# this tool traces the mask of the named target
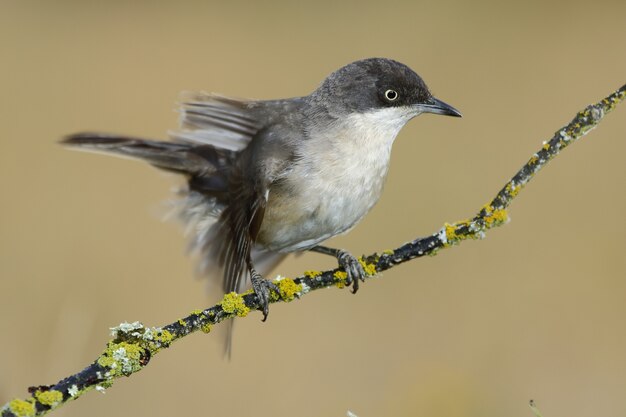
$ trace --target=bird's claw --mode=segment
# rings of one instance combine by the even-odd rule
[[[348,286],[352,285],[352,293],[354,294],[358,291],[359,287],[359,281],[364,281],[366,274],[364,269],[358,259],[346,251],[340,250],[337,255],[337,259],[340,267],[343,268],[347,275],[346,281],[346,285]]]
[[[252,270],[251,273],[251,280],[253,289],[258,299],[260,305],[259,309],[263,312],[263,317],[262,321],[265,322],[269,313],[269,307],[270,299],[272,291],[275,291],[280,297],[280,291],[278,287],[272,282],[265,279],[256,271]]]

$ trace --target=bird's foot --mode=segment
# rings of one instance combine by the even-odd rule
[[[262,321],[266,320],[269,313],[269,304],[272,290],[273,291],[280,295],[280,290],[274,283],[263,278],[259,273],[252,269],[250,274],[253,289],[258,299],[260,305],[260,309],[263,313],[263,317]]]
[[[348,252],[343,250],[338,250],[337,255],[337,259],[340,267],[347,273],[346,284],[348,286],[352,285],[352,293],[355,294],[359,288],[359,281],[364,281],[366,276],[365,270],[357,258]]]

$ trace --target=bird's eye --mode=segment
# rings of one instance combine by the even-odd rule
[[[384,94],[385,98],[389,101],[394,101],[398,98],[398,94],[395,90],[389,89],[390,90],[386,90]]]

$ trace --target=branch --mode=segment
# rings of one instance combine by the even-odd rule
[[[187,316],[163,327],[146,327],[138,322],[121,324],[111,330],[111,337],[106,348],[94,362],[81,371],[52,385],[29,388],[30,397],[23,399],[14,399],[0,408],[0,417],[21,417],[42,416],[93,389],[102,391],[112,386],[119,377],[131,375],[143,369],[157,353],[167,348],[174,342],[198,330],[208,333],[213,325],[234,317],[243,317],[260,306],[255,293],[248,291],[241,294],[231,293],[225,295],[221,302],[210,308],[193,311]],[[555,133],[505,185],[489,203],[482,207],[473,218],[446,225],[432,235],[409,242],[396,249],[364,256],[360,260],[369,278],[398,264],[426,255],[433,255],[442,249],[450,247],[468,239],[481,239],[487,230],[501,225],[508,221],[507,209],[512,201],[539,170],[564,149],[596,127],[606,114],[611,111],[626,98],[626,85],[597,103],[589,106],[578,113],[570,123]],[[306,271],[302,277],[292,279],[279,277],[275,281],[281,294],[273,293],[271,302],[284,301],[288,302],[301,297],[314,290],[335,286],[342,288],[346,285],[346,273],[339,269],[324,271]]]

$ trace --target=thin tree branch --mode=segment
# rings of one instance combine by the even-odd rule
[[[106,349],[93,363],[81,371],[52,385],[29,388],[30,397],[23,399],[15,398],[0,409],[0,417],[21,417],[42,416],[93,389],[102,390],[111,387],[116,379],[134,374],[147,366],[152,357],[178,340],[198,330],[208,333],[213,325],[232,317],[244,317],[252,310],[259,309],[259,303],[255,294],[249,291],[242,294],[231,293],[224,296],[221,302],[210,308],[194,311],[186,317],[160,328],[148,328],[138,322],[121,324],[111,330],[112,339],[108,341]],[[578,113],[570,123],[555,133],[502,188],[491,202],[482,207],[473,218],[446,225],[432,235],[409,242],[396,249],[362,257],[360,260],[369,277],[412,259],[434,254],[440,250],[457,244],[466,239],[481,239],[487,230],[503,224],[508,220],[507,209],[512,201],[537,172],[564,149],[596,127],[602,118],[626,98],[626,85],[597,103],[589,106]],[[315,290],[332,286],[344,287],[346,283],[346,273],[339,269],[325,271],[307,271],[301,278],[277,278],[275,282],[281,294],[274,293],[271,302],[291,301]]]

